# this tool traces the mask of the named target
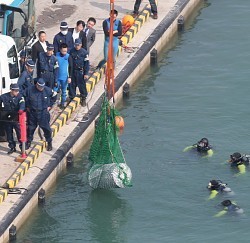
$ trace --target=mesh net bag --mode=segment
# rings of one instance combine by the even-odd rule
[[[126,187],[131,186],[132,173],[130,169],[127,165],[124,156],[118,139],[117,128],[115,122],[115,117],[118,113],[109,103],[105,97],[102,105],[101,112],[98,123],[96,127],[93,141],[90,150],[89,158],[91,162],[88,174],[88,179],[89,183],[92,188],[103,188],[107,189],[112,188],[122,188]]]

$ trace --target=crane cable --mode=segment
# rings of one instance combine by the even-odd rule
[[[114,0],[110,0],[110,19],[109,38],[108,53],[107,66],[105,80],[106,91],[108,99],[109,101],[113,96],[113,104],[115,103],[114,94],[115,94],[114,75],[114,60],[113,51],[114,53],[113,46],[113,42],[114,16]]]

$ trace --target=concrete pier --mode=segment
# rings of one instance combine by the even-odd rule
[[[17,153],[10,156],[6,155],[7,147],[7,143],[1,143],[0,162],[0,182],[3,188],[0,191],[0,242],[6,242],[9,238],[9,228],[14,224],[18,229],[27,219],[32,212],[32,209],[38,205],[38,192],[42,187],[45,191],[55,182],[57,177],[66,166],[66,156],[70,152],[74,154],[85,144],[88,143],[93,135],[95,123],[94,122],[98,115],[99,111],[99,105],[102,101],[100,98],[104,91],[103,75],[104,69],[94,71],[93,75],[89,80],[87,86],[89,93],[87,100],[88,107],[81,107],[79,104],[79,98],[75,98],[63,112],[59,116],[52,125],[53,135],[53,151],[46,151],[44,142],[39,140],[38,136],[34,137],[33,148],[30,149],[28,158],[21,164],[14,161]],[[158,20],[152,19],[150,15],[150,6],[147,0],[142,1],[140,10],[143,10],[134,25],[122,39],[124,44],[129,47],[134,47],[134,53],[129,53],[121,48],[117,60],[115,73],[116,75],[116,101],[122,99],[122,88],[125,83],[132,85],[137,79],[150,65],[150,53],[154,48],[159,53],[171,40],[178,30],[178,19],[181,15],[186,20],[198,5],[202,4],[204,0],[178,0],[158,1]],[[59,26],[61,21],[67,21],[70,27],[74,27],[77,20],[81,19],[85,21],[90,17],[95,17],[97,20],[96,28],[97,32],[96,40],[91,48],[90,57],[91,64],[94,68],[103,57],[103,47],[104,37],[102,29],[102,21],[109,16],[109,1],[100,0],[96,1],[85,1],[75,0],[72,4],[65,0],[58,0],[55,5],[50,1],[36,0],[36,6],[37,12],[38,30],[45,30],[47,34],[49,42],[52,42],[54,35],[59,32]],[[115,7],[119,13],[118,18],[121,19],[124,15],[131,14],[133,9],[134,0],[115,1]],[[13,188],[20,188],[21,194],[9,194],[6,187]]]

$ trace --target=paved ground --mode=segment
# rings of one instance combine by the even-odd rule
[[[99,0],[95,1],[85,0],[76,0],[74,1],[58,0],[55,5],[50,2],[52,1],[36,0],[37,17],[38,26],[37,24],[37,30],[45,30],[47,33],[49,42],[52,42],[55,34],[59,32],[60,21],[66,21],[70,27],[74,27],[77,21],[81,19],[86,22],[89,17],[94,17],[97,21],[96,27],[97,33],[96,41],[91,49],[91,60],[93,65],[99,64],[97,63],[102,57],[102,50],[104,37],[102,29],[102,21],[109,16],[109,0]],[[121,17],[127,14],[132,12],[133,4],[134,0],[126,0],[122,1],[115,1],[115,7],[119,13],[118,17]],[[146,2],[144,1],[141,6],[143,7]]]
[[[56,4],[52,4],[51,0],[36,0],[37,20],[37,31],[42,30],[46,30],[49,42],[52,42],[55,34],[59,32],[60,21],[67,21],[69,26],[74,27],[76,22],[81,19],[86,22],[89,17],[94,17],[97,21],[96,27],[97,32],[96,41],[93,45],[91,49],[90,62],[95,66],[99,61],[102,57],[103,53],[102,54],[104,36],[102,29],[102,21],[109,16],[110,7],[109,0],[73,0],[69,1],[65,0],[57,0]],[[145,28],[142,29],[146,30],[138,35],[144,39],[145,38],[144,34],[149,35],[155,26],[159,23],[162,18],[164,18],[169,9],[174,5],[177,0],[159,0],[159,19],[155,20],[151,19]],[[119,13],[118,18],[122,19],[123,16],[132,13],[135,0],[115,0],[115,8]],[[149,3],[149,0],[144,0],[141,4],[140,9],[142,9],[145,5]]]
[[[74,0],[76,1],[57,0],[57,4],[52,4],[51,0],[36,0],[37,20],[38,30],[45,30],[47,33],[48,39],[51,43],[54,36],[59,30],[60,22],[66,20],[70,26],[74,27],[77,20],[81,19],[85,21],[90,17],[95,17],[97,20],[96,28],[97,32],[96,41],[91,49],[90,60],[94,67],[102,58],[103,41],[102,22],[109,14],[109,0],[98,0],[94,1],[88,0]],[[40,168],[46,165],[46,163],[54,152],[66,139],[73,129],[77,126],[78,122],[76,121],[71,121],[69,125],[65,125],[56,136],[53,142],[54,151],[50,152],[45,152],[37,159],[34,167],[30,169],[18,185],[20,187],[27,187],[40,170],[36,166]],[[140,46],[165,16],[178,0],[171,0],[165,1],[163,0],[159,2],[159,17],[157,20],[149,19],[143,26],[128,46]],[[15,158],[18,154],[16,153],[10,156],[6,155],[7,147],[7,143],[0,143],[0,185],[3,185],[20,163],[13,162]],[[117,0],[115,3],[115,7],[119,12],[118,18],[121,18],[125,15],[132,12],[133,8],[134,0]],[[18,195],[9,195],[4,203],[0,204],[0,221],[13,204],[16,203],[19,197]],[[116,74],[128,62],[133,55],[124,52],[117,58]],[[90,94],[88,100],[90,108],[93,105],[103,91],[103,83],[99,82],[94,91],[93,95]],[[80,117],[87,112],[86,108],[79,108],[75,116]],[[149,1],[144,0],[141,5],[141,10]]]

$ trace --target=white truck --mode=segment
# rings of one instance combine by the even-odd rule
[[[20,72],[18,56],[17,50],[15,42],[12,37],[7,36],[3,35],[0,35],[0,87],[0,95],[9,91],[10,85],[12,83],[16,83],[20,74]]]
[[[9,91],[10,83],[16,83],[20,75],[20,71],[18,57],[18,53],[25,48],[35,35],[35,19],[34,0],[0,0],[0,95]]]
[[[11,37],[15,40],[18,51],[22,50],[27,43],[31,40],[35,32],[35,24],[36,20],[35,15],[34,0],[0,0],[0,33]]]

